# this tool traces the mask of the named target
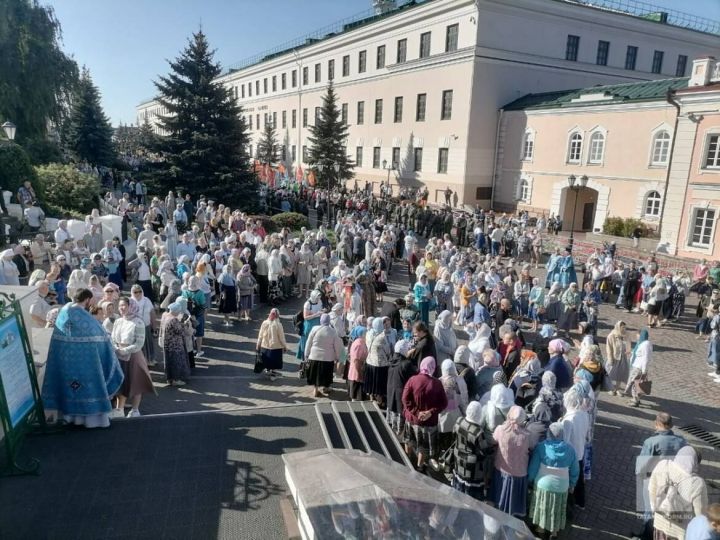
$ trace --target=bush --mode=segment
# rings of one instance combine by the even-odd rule
[[[610,217],[605,220],[603,227],[603,234],[628,238],[632,235],[636,228],[640,228],[642,237],[646,237],[648,233],[647,227],[643,224],[641,220],[633,218],[628,218],[624,219],[619,217]]]
[[[93,208],[97,207],[97,198],[101,191],[100,181],[95,176],[79,172],[72,165],[51,164],[36,168],[38,178],[45,189],[44,202],[50,207],[57,207],[65,211],[74,211],[84,214],[89,214]]]
[[[248,215],[247,219],[253,222],[260,220],[267,234],[271,234],[277,232],[278,228],[275,222],[271,218],[270,216],[264,215]]]
[[[303,214],[292,212],[285,212],[283,213],[274,215],[271,219],[279,229],[286,227],[292,231],[300,230],[303,227],[309,227],[309,222],[307,217]]]
[[[16,194],[18,190],[25,180],[35,181],[36,175],[27,152],[18,144],[10,142],[0,142],[0,178],[2,178],[2,188]]]

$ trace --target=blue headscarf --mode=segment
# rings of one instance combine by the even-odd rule
[[[643,328],[640,332],[638,341],[633,348],[631,353],[631,357],[630,364],[634,361],[638,347],[642,343],[649,340],[649,332],[647,328]]]
[[[351,342],[352,341],[356,340],[354,339],[360,338],[365,336],[367,330],[365,326],[356,326],[351,330],[350,335]]]
[[[555,333],[555,329],[553,325],[549,324],[544,324],[541,329],[539,333],[539,335],[546,339],[552,337]]]
[[[573,388],[582,399],[587,399],[590,395],[591,387],[589,383],[585,380],[581,380],[573,385]]]
[[[591,383],[593,379],[593,376],[588,370],[584,369],[580,369],[575,372],[574,376],[582,381],[586,382]]]

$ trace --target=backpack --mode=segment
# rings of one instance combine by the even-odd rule
[[[296,333],[301,334],[303,333],[304,321],[304,315],[302,309],[296,313],[293,317],[293,324],[296,330]]]
[[[197,317],[203,313],[204,308],[196,303],[192,297],[187,297],[187,305],[189,313],[193,316]]]
[[[665,480],[665,484],[657,491],[655,501],[655,512],[671,519],[678,516],[692,511],[692,506],[689,506],[688,502],[683,499],[678,490],[680,482],[672,482],[668,475]]]

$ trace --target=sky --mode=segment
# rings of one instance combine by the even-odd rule
[[[169,71],[166,59],[174,59],[186,45],[188,37],[201,26],[216,52],[215,60],[225,67],[344,19],[372,9],[370,0],[40,0],[54,8],[63,30],[62,47],[81,65],[87,66],[102,95],[104,108],[113,125],[135,123],[135,106],[155,95],[155,88],[152,82]],[[720,21],[720,0],[645,0],[646,2]]]

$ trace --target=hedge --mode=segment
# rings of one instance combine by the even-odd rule
[[[284,213],[273,215],[270,220],[275,224],[278,229],[287,228],[292,231],[297,231],[304,227],[309,227],[309,222],[307,217],[303,214],[292,212],[284,212]]]
[[[633,218],[608,217],[603,224],[603,234],[627,238],[631,236],[635,230],[635,229],[639,227],[641,231],[641,236],[646,237],[648,232],[647,229],[641,220]]]

